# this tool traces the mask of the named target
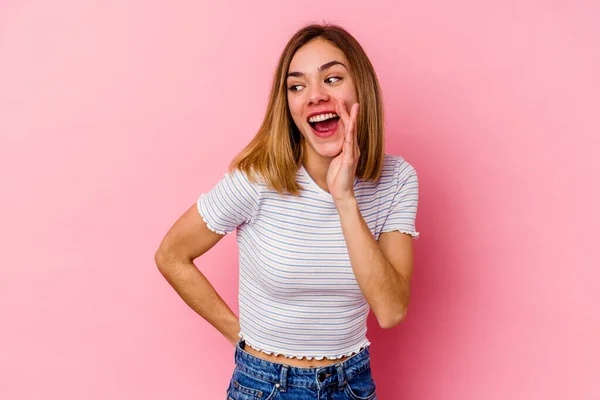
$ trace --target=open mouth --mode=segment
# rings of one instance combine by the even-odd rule
[[[339,122],[339,116],[334,113],[323,114],[314,116],[309,118],[308,122],[312,129],[315,134],[320,137],[327,137],[333,135],[337,129]]]

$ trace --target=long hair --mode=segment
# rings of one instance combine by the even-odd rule
[[[384,153],[384,117],[380,86],[372,64],[357,40],[341,27],[333,24],[310,24],[299,30],[288,42],[279,59],[272,83],[267,110],[261,126],[253,139],[232,161],[229,167],[230,171],[238,169],[246,173],[251,180],[255,182],[258,174],[267,186],[282,194],[286,191],[297,196],[302,188],[296,181],[296,175],[304,156],[304,138],[296,126],[291,116],[287,102],[286,78],[291,61],[297,50],[312,40],[319,38],[325,39],[342,51],[348,60],[351,75],[357,91],[357,99],[360,106],[356,126],[358,143],[361,153],[357,168],[356,175],[359,179],[377,181],[381,175]]]

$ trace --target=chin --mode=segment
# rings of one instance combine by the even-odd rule
[[[312,147],[318,155],[322,157],[332,158],[338,156],[342,150],[343,142],[342,140],[338,140],[334,142],[316,144]]]
[[[320,157],[329,158],[336,157],[342,151],[344,139],[343,134],[343,130],[339,129],[330,138],[321,138],[315,135],[310,127],[302,132],[306,143],[310,148],[312,153]]]

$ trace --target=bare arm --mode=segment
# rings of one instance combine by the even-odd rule
[[[211,231],[199,214],[194,203],[175,223],[167,233],[155,255],[155,262],[160,272],[179,295],[188,305],[226,337],[233,345],[237,344],[240,327],[238,318],[218,294],[212,285],[194,264],[193,260],[205,253],[210,249],[224,236]]]
[[[378,243],[373,236],[361,214],[355,199],[337,205],[343,232],[349,253],[351,264],[359,286],[382,328],[387,329],[391,328],[400,322],[405,318],[408,306],[410,294],[410,285],[413,268],[413,245],[411,236],[398,232],[386,232],[381,234]]]

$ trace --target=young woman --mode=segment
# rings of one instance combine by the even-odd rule
[[[278,62],[265,118],[256,136],[233,161],[229,172],[179,219],[166,235],[155,257],[161,272],[186,303],[222,333],[235,347],[235,368],[227,393],[228,399],[296,400],[305,399],[376,399],[376,386],[371,373],[366,321],[369,311],[373,311],[381,327],[390,329],[405,317],[409,300],[413,260],[412,240],[418,238],[415,226],[418,196],[418,181],[414,168],[401,157],[384,153],[384,120],[379,84],[372,65],[358,42],[341,27],[333,25],[309,25],[296,33],[287,44]],[[239,320],[194,265],[193,260],[207,251],[225,235],[236,230],[239,250]]]

